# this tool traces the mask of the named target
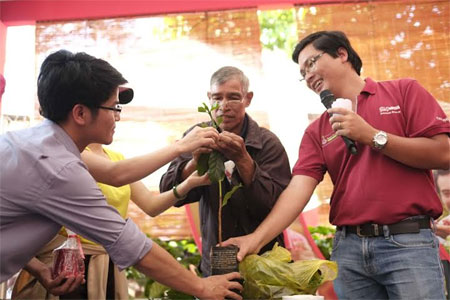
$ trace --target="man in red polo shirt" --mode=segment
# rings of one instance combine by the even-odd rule
[[[331,198],[330,222],[337,226],[331,259],[337,262],[339,269],[338,276],[334,283],[335,291],[340,299],[444,299],[444,278],[439,257],[439,245],[430,223],[442,214],[442,206],[436,193],[430,169],[448,169],[450,165],[449,120],[434,98],[414,80],[406,79],[378,82],[360,77],[362,62],[344,33],[336,31],[320,31],[307,36],[297,44],[293,54],[293,60],[300,65],[300,72],[310,89],[319,94],[328,89],[337,98],[351,99],[352,110],[341,108],[331,108],[306,129],[299,151],[299,158],[293,170],[293,178],[264,222],[250,235],[228,240],[224,244],[237,244],[240,248],[237,259],[242,259],[246,254],[258,252],[259,248],[292,223],[308,202],[316,186],[323,178],[324,173],[328,171],[335,187]],[[354,140],[358,154],[350,154],[340,135]]]

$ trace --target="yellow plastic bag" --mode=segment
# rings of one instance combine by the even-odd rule
[[[249,255],[239,265],[240,272],[244,279],[244,290],[243,295],[244,299],[278,299],[283,296],[299,294],[315,294],[319,286],[326,281],[334,280],[337,276],[337,263],[325,260],[301,260],[290,263],[291,259],[291,254],[287,249],[280,247],[276,244],[271,251],[266,252],[260,256],[256,255]]]

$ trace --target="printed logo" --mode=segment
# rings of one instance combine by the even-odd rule
[[[322,146],[325,146],[326,145],[338,137],[338,135],[334,132],[328,136],[322,136]]]
[[[383,106],[379,107],[379,109],[380,115],[384,115],[395,114],[401,113],[400,106],[398,105],[396,106]]]

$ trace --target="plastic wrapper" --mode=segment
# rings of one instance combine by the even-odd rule
[[[287,249],[280,247],[276,244],[272,250],[267,252],[262,255],[249,255],[240,263],[239,270],[244,279],[244,290],[243,295],[244,299],[281,299],[282,296],[305,294],[315,294],[319,286],[326,281],[334,280],[337,276],[337,263],[326,260],[302,260],[291,262],[291,254]]]
[[[84,254],[81,245],[79,237],[71,231],[67,230],[68,234],[68,238],[60,247],[56,248],[53,252],[53,264],[52,275],[54,279],[63,272],[66,272],[66,277],[77,276],[85,273],[84,262]]]

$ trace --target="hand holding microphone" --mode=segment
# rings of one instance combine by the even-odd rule
[[[340,99],[342,98],[336,99],[335,96],[329,90],[325,90],[320,93],[320,95],[322,104],[328,109],[331,108],[337,107],[341,107],[350,110],[352,110],[352,104],[350,100],[346,99]],[[354,141],[345,136],[341,136],[345,143],[349,152],[354,155],[358,154],[357,153],[357,149]],[[340,129],[342,129],[340,122],[339,124]]]

